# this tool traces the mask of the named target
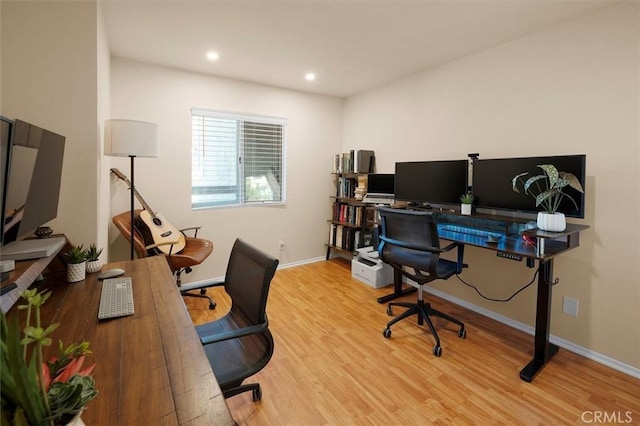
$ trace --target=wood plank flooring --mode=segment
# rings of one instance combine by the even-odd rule
[[[373,289],[350,277],[350,264],[339,258],[277,271],[272,283],[267,310],[276,347],[272,360],[264,370],[248,380],[261,382],[264,399],[254,404],[250,392],[227,399],[235,420],[241,425],[486,425],[542,425],[599,423],[595,419],[640,425],[640,380],[634,378],[562,349],[531,384],[519,379],[519,370],[532,359],[533,337],[441,299],[429,297],[435,308],[451,314],[466,324],[467,339],[457,337],[457,327],[437,318],[434,322],[444,351],[440,359],[432,355],[433,339],[428,330],[418,326],[415,320],[404,320],[393,327],[390,340],[381,335],[387,321],[386,306],[376,303],[377,297],[389,293],[392,287]],[[194,322],[199,323],[215,319],[229,310],[229,299],[222,290],[211,290],[219,306],[211,312],[203,299],[185,298]],[[415,300],[415,294],[402,298],[410,301]]]

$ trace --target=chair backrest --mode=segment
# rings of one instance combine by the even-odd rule
[[[440,260],[440,244],[436,220],[431,212],[406,210],[402,209],[378,208],[380,216],[379,233],[380,242],[378,248],[379,255],[382,260],[412,279],[424,282],[440,278],[444,278],[452,272],[455,268],[450,261]],[[409,274],[402,268],[407,266],[417,271],[429,272],[426,274]]]
[[[117,228],[129,243],[131,242],[131,215],[130,210],[117,215],[112,218],[112,221]],[[137,228],[134,227],[134,249],[138,259],[149,256],[145,247],[144,238]],[[138,216],[141,210],[134,210],[134,217]]]
[[[225,290],[229,295],[232,301],[231,311],[239,309],[252,324],[261,324],[266,322],[266,304],[271,281],[276,271],[279,261],[267,254],[251,246],[240,239],[236,239],[232,249],[225,277]]]

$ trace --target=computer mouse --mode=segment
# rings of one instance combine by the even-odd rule
[[[102,280],[103,279],[113,278],[124,274],[126,272],[122,269],[118,268],[115,268],[104,271],[97,277]]]
[[[486,243],[496,243],[498,242],[498,238],[490,235],[486,237]]]

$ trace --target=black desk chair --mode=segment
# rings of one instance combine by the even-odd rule
[[[254,402],[262,398],[260,383],[241,384],[245,379],[255,374],[267,365],[273,354],[274,344],[272,336],[268,328],[268,320],[265,312],[270,283],[276,271],[279,261],[238,239],[232,249],[224,281],[215,283],[211,282],[207,286],[223,285],[232,302],[231,310],[222,318],[196,327],[205,351],[225,398],[247,391],[252,390]]]
[[[422,212],[385,208],[378,208],[380,216],[379,235],[380,242],[378,248],[380,258],[395,269],[418,284],[418,298],[416,303],[398,302],[392,302],[388,304],[387,313],[393,315],[392,307],[397,305],[408,309],[390,321],[383,332],[385,338],[391,337],[391,326],[397,322],[413,315],[418,315],[418,324],[422,326],[425,321],[436,341],[433,351],[434,355],[441,356],[442,350],[439,337],[429,316],[435,316],[443,318],[460,326],[458,337],[466,338],[466,332],[464,324],[458,320],[434,309],[423,298],[423,286],[432,281],[439,279],[445,280],[455,274],[460,273],[463,267],[463,245],[454,242],[441,249],[438,233],[437,225],[431,212]],[[440,254],[449,251],[457,247],[457,262],[439,258]]]

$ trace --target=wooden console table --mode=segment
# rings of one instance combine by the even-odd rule
[[[102,321],[97,318],[101,289],[97,274],[89,274],[84,281],[68,284],[65,276],[51,276],[37,285],[42,289],[52,289],[52,295],[41,311],[44,324],[61,323],[52,335],[54,342],[62,340],[65,344],[89,340],[92,353],[85,362],[96,364],[93,374],[100,395],[86,406],[81,418],[88,425],[231,425],[235,424],[165,259],[159,256],[107,264],[102,270],[118,267],[126,270],[125,275],[132,278],[135,315]],[[16,315],[17,310],[14,306],[7,315]]]

